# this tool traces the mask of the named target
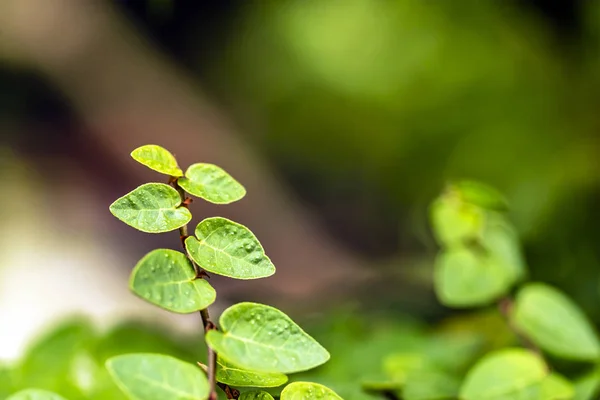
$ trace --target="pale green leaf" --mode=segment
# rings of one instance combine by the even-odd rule
[[[152,233],[159,233],[171,231],[179,228],[187,224],[192,218],[190,211],[184,207],[180,207],[181,203],[181,198],[179,194],[175,189],[168,185],[160,183],[148,183],[138,187],[126,195],[118,199],[110,205],[110,210],[113,215],[123,222],[143,232]]]
[[[122,391],[132,400],[206,400],[209,393],[209,388],[206,376],[198,367],[169,356],[157,354],[141,354],[129,354],[117,356],[109,359],[106,363],[107,368],[113,379]]]
[[[597,369],[577,379],[573,382],[574,388],[575,393],[574,394],[573,400],[592,400],[597,399],[597,396],[600,391],[600,370]]]
[[[217,381],[235,387],[277,387],[283,385],[288,381],[288,377],[284,374],[278,373],[274,373],[246,370],[236,366],[219,357],[217,361],[217,368],[216,377]]]
[[[526,273],[526,266],[517,234],[515,230],[505,218],[499,214],[489,212],[486,217],[485,226],[481,233],[480,240],[482,245],[487,253],[488,257],[494,260],[494,262],[503,267],[511,277],[510,279],[515,282],[523,278]]]
[[[262,391],[249,391],[251,392],[246,392],[241,394],[239,398],[239,400],[274,400],[273,395],[272,397],[269,393]]]
[[[320,384],[308,382],[294,382],[285,387],[281,394],[280,399],[283,400],[340,400],[343,399],[332,390]]]
[[[179,177],[183,176],[183,172],[179,167],[175,158],[169,151],[158,145],[145,145],[132,150],[131,157],[138,162],[157,172],[175,177]]]
[[[534,283],[522,288],[516,298],[513,316],[514,325],[537,345],[556,356],[569,359],[594,361],[600,358],[600,345],[596,334],[590,322],[581,310],[573,301],[556,289],[544,284]]]
[[[253,279],[266,277],[275,273],[275,267],[266,254],[259,241],[249,229],[242,225],[221,217],[214,217],[206,219],[199,223],[195,231],[196,237],[191,236],[187,238],[185,242],[187,250],[194,261],[205,270],[217,274],[239,279]]]
[[[215,204],[228,204],[239,200],[245,196],[246,192],[244,187],[224,170],[216,165],[203,163],[198,163],[190,166],[185,173],[185,177],[179,179],[178,184],[187,192],[193,195]]]
[[[548,374],[547,368],[540,357],[524,349],[505,349],[488,354],[482,358],[468,373],[460,389],[460,398],[464,400],[508,400],[512,399],[527,400],[539,400],[542,392],[541,386]]]
[[[445,195],[434,201],[430,209],[433,232],[436,238],[441,245],[448,246],[460,245],[477,238],[483,225],[484,217],[484,213],[482,209],[473,205],[461,202],[456,196]]]
[[[550,373],[542,383],[541,388],[541,400],[569,400],[573,398],[574,394],[574,387],[567,379],[560,375],[554,373]]]
[[[220,324],[223,332],[212,330],[207,333],[206,338],[208,345],[212,348],[224,359],[233,364],[247,369],[268,372],[292,373],[311,369],[326,362],[330,356],[324,348],[281,311],[275,308],[260,304],[247,302],[234,305],[225,310],[220,318]]]
[[[61,396],[49,391],[38,389],[25,389],[8,397],[6,400],[66,400]]]
[[[436,261],[434,272],[434,281],[436,293],[441,303],[447,306],[456,307],[469,307],[489,304],[502,296],[507,292],[514,281],[514,273],[506,268],[496,259],[485,254],[480,254],[465,248],[458,247],[441,252]]]
[[[144,256],[137,264],[132,272],[130,279],[130,287],[133,292],[142,298],[154,304],[167,310],[179,313],[192,313],[206,308],[216,300],[216,293],[214,289],[206,280],[197,278],[192,264],[183,253],[174,250],[164,249],[156,249]]]

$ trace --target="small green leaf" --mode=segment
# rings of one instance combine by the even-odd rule
[[[518,236],[514,229],[506,219],[499,214],[495,213],[488,213],[486,219],[485,226],[481,233],[481,244],[490,257],[505,268],[511,277],[511,280],[516,282],[524,277],[526,273],[526,264],[523,257]]]
[[[505,197],[496,189],[488,185],[474,181],[465,180],[463,181],[457,182],[452,185],[458,192],[462,200],[486,209],[502,211],[508,209],[508,203]]]
[[[540,400],[542,383],[548,374],[546,366],[540,358],[527,350],[519,349],[504,349],[489,354],[482,358],[468,373],[460,390],[460,399],[467,400],[506,400],[510,399],[531,400]]]
[[[592,400],[597,399],[597,396],[600,391],[600,370],[597,369],[577,379],[573,382],[575,391],[574,395],[573,400]]]
[[[212,330],[206,334],[206,341],[222,358],[233,364],[247,369],[268,372],[292,373],[311,369],[326,362],[330,356],[328,352],[322,346],[306,333],[286,315],[278,309],[261,304],[245,302],[234,305],[225,310],[220,318],[220,324],[223,332]]]
[[[515,326],[537,345],[556,356],[568,359],[596,361],[600,356],[600,344],[591,323],[577,305],[569,298],[557,290],[544,284],[534,283],[526,286],[518,293],[515,304],[513,318]]]
[[[417,371],[410,373],[402,391],[404,400],[432,400],[455,399],[458,395],[460,384],[460,380],[455,376],[446,372],[430,370],[424,371]]]
[[[131,157],[138,162],[157,172],[167,175],[178,177],[183,176],[183,171],[178,166],[176,159],[169,151],[158,145],[144,145],[136,149],[131,153]]]
[[[489,304],[506,293],[514,281],[514,273],[506,268],[496,259],[483,254],[476,253],[465,248],[458,247],[441,252],[435,263],[434,278],[436,293],[441,303],[451,307],[469,307]]]
[[[477,237],[483,225],[484,218],[484,214],[483,210],[476,206],[461,202],[456,196],[444,195],[433,202],[430,212],[434,235],[440,244],[446,246],[451,246],[463,244]]]
[[[178,184],[187,192],[193,195],[215,204],[228,204],[240,200],[245,196],[246,192],[245,188],[225,171],[216,165],[203,163],[198,163],[190,166],[185,173],[185,177],[178,180]]]
[[[26,389],[10,396],[5,400],[66,400],[61,396],[49,391],[38,389]]]
[[[239,279],[254,279],[266,277],[275,274],[275,267],[266,254],[259,241],[249,229],[242,225],[221,217],[215,217],[206,219],[199,223],[195,231],[196,237],[188,237],[185,242],[187,251],[195,262],[207,271],[217,274]]]
[[[342,400],[342,398],[333,391],[325,386],[315,383],[305,382],[294,382],[285,387],[281,394],[280,399],[283,400]]]
[[[206,400],[209,394],[209,386],[206,376],[198,367],[169,356],[157,354],[128,354],[110,358],[106,363],[107,368],[113,379],[122,391],[132,400]]]
[[[184,207],[180,207],[181,203],[181,198],[178,192],[170,186],[160,183],[148,183],[138,187],[131,192],[112,203],[110,207],[111,213],[120,220],[130,226],[143,232],[150,233],[159,233],[171,231],[179,228],[187,224],[192,218],[190,211]]]
[[[217,361],[217,368],[216,377],[217,381],[231,386],[240,387],[277,387],[283,385],[288,381],[288,377],[286,375],[279,373],[269,373],[257,371],[253,371],[242,369],[233,365],[220,357]]]
[[[573,386],[567,379],[562,376],[557,374],[552,373],[546,377],[546,379],[542,382],[541,391],[541,396],[540,400],[569,400],[573,398],[575,392]]]
[[[183,253],[167,249],[156,249],[147,254],[137,263],[130,277],[130,288],[138,296],[154,304],[167,310],[179,313],[191,313],[204,309],[214,302],[216,298],[216,293],[213,287],[204,279],[197,279],[194,269],[191,263]]]
[[[269,393],[262,391],[249,391],[251,392],[246,392],[241,394],[239,398],[239,400],[274,400],[273,395],[272,397]]]

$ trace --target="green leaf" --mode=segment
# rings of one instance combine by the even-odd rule
[[[541,400],[569,400],[573,398],[574,394],[574,390],[573,386],[567,379],[560,375],[552,373],[553,374],[548,375],[542,383],[541,390]]]
[[[577,305],[569,298],[557,290],[547,285],[535,283],[528,285],[521,289],[516,298],[514,311],[512,316],[515,326],[531,340],[543,349],[556,356],[568,359],[596,361],[600,356],[600,346],[595,331],[587,318]]]
[[[484,217],[484,213],[482,209],[473,205],[464,203],[454,196],[445,195],[433,202],[430,212],[434,235],[440,244],[446,246],[452,246],[462,244],[477,237],[483,225]]]
[[[164,309],[178,313],[192,313],[206,308],[216,300],[216,291],[206,280],[197,278],[192,264],[183,253],[174,250],[164,249],[156,249],[144,256],[136,265],[131,275],[130,282],[130,288],[138,296]]]
[[[178,166],[176,159],[169,151],[158,145],[144,145],[132,151],[131,158],[153,170],[163,174],[178,177],[183,176],[183,171]]]
[[[262,391],[249,391],[251,392],[246,392],[241,394],[239,398],[239,400],[274,400],[273,395],[272,397],[269,393]]]
[[[240,387],[277,387],[283,385],[288,381],[288,377],[284,374],[245,370],[233,365],[220,357],[217,361],[217,368],[216,377],[217,381],[231,386]]]
[[[159,233],[171,231],[179,228],[187,224],[192,218],[190,211],[184,207],[180,207],[181,203],[181,198],[178,192],[170,186],[160,183],[148,183],[138,187],[126,195],[118,199],[110,205],[110,210],[113,215],[123,222],[143,232],[150,233]]]
[[[419,371],[410,373],[402,392],[404,400],[435,400],[452,399],[457,398],[461,381],[456,377],[449,373],[438,371]]]
[[[223,332],[213,330],[206,333],[206,341],[222,358],[235,365],[248,369],[267,372],[291,373],[308,370],[324,363],[329,359],[330,355],[322,346],[306,333],[286,315],[278,309],[261,304],[245,302],[234,305],[225,310],[220,318],[220,324]]]
[[[507,400],[511,399],[528,400],[540,400],[542,383],[548,374],[546,366],[540,358],[527,350],[519,349],[504,349],[489,354],[482,358],[468,373],[460,390],[460,398],[464,400]]]
[[[38,389],[26,389],[10,396],[5,400],[66,400],[61,396],[49,391]]]
[[[294,382],[285,387],[280,396],[281,400],[340,400],[343,399],[333,391],[325,386],[316,383],[304,382]]]
[[[481,233],[480,241],[488,255],[491,258],[505,269],[513,281],[517,281],[523,278],[526,274],[526,264],[523,257],[519,240],[516,232],[509,222],[499,214],[495,213],[488,213],[486,219],[485,226]]]
[[[499,191],[492,187],[483,183],[474,181],[464,180],[465,181],[456,182],[452,185],[458,192],[462,200],[486,209],[497,210],[501,211],[508,209],[508,203],[505,197]]]
[[[209,388],[206,376],[198,367],[166,355],[140,353],[117,356],[109,359],[106,363],[107,368],[113,379],[122,391],[133,400],[206,400],[209,394]]]
[[[240,200],[245,196],[246,192],[245,188],[225,171],[216,165],[203,163],[198,163],[190,166],[185,173],[185,177],[178,180],[178,184],[187,192],[193,195],[215,204],[228,204]]]
[[[573,382],[575,391],[574,395],[573,400],[593,400],[598,398],[596,397],[600,390],[600,370],[597,369],[577,379]]]
[[[459,247],[440,252],[435,264],[434,279],[436,293],[441,303],[451,307],[470,307],[488,304],[504,295],[508,290],[514,281],[514,274],[505,268],[497,259]]]
[[[254,279],[266,277],[275,274],[275,267],[266,254],[259,241],[249,229],[242,225],[221,217],[213,217],[204,220],[197,225],[195,232],[196,237],[188,237],[185,242],[186,248],[193,260],[200,266],[207,271],[217,274],[239,279]]]

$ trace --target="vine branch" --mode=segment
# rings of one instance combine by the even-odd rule
[[[209,385],[209,396],[208,400],[218,400],[216,389],[217,385],[224,391],[228,399],[237,399],[239,396],[239,392],[222,383],[217,383],[216,378],[216,364],[217,354],[211,347],[207,345],[207,356],[208,360],[206,368],[203,368],[207,374]],[[188,260],[192,263],[197,279],[203,279],[209,277],[189,255],[185,246],[185,241],[188,236],[188,225],[186,224],[179,228],[181,244]],[[171,177],[169,182],[177,191],[181,198],[181,206],[187,208],[193,199],[187,197],[185,190],[179,186],[175,177]],[[217,326],[211,321],[208,307],[199,311],[202,321],[205,335],[209,330],[216,330]]]

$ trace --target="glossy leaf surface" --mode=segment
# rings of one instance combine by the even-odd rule
[[[232,364],[248,369],[267,372],[293,373],[310,369],[326,362],[330,357],[328,352],[317,342],[281,311],[269,306],[255,303],[240,303],[230,307],[224,311],[220,318],[220,324],[223,332],[211,330],[206,335],[206,342],[224,359]]]
[[[203,163],[198,163],[190,166],[185,173],[185,177],[179,179],[178,184],[187,192],[195,196],[216,204],[228,204],[239,200],[245,196],[246,192],[244,187],[224,170],[216,165]]]
[[[288,381],[288,377],[284,374],[245,370],[234,365],[221,358],[217,359],[217,368],[216,377],[217,381],[236,387],[277,387],[283,385]]]
[[[183,176],[183,172],[179,167],[175,158],[169,151],[158,145],[146,145],[139,147],[132,151],[131,156],[133,159],[153,170],[166,175],[177,177]]]
[[[171,231],[179,228],[188,223],[192,217],[190,211],[184,207],[180,207],[181,203],[181,198],[178,192],[170,186],[160,183],[148,183],[140,186],[111,204],[110,209],[111,213],[120,220],[130,226],[143,232],[150,233],[159,233]]]
[[[179,313],[191,313],[204,309],[214,302],[216,298],[216,293],[213,287],[204,279],[197,279],[194,269],[191,263],[183,253],[167,249],[156,249],[144,256],[135,267],[130,278],[130,289],[140,297],[154,304],[167,310]]]
[[[106,365],[113,379],[122,391],[132,400],[206,400],[209,393],[208,382],[204,373],[196,366],[165,355],[140,353],[117,356],[109,359]]]
[[[273,395],[272,397],[269,393],[262,391],[249,391],[251,392],[246,392],[241,394],[239,398],[239,400],[274,400]]]
[[[185,242],[188,253],[197,264],[207,271],[217,274],[239,279],[253,279],[266,277],[275,273],[275,267],[266,254],[259,241],[249,229],[242,225],[221,217],[215,217],[206,219],[199,223],[195,231],[196,237],[188,237]]]
[[[539,357],[524,349],[503,349],[489,354],[481,359],[468,373],[462,385],[460,392],[460,398],[464,400],[506,400],[510,399],[533,400],[539,400],[541,393],[541,385],[548,374],[545,364]]]
[[[309,382],[294,382],[285,387],[281,394],[281,400],[340,400],[343,399],[332,390],[323,385]]]
[[[597,360],[600,356],[600,347],[597,336],[590,322],[577,305],[569,298],[557,290],[547,285],[536,283],[526,286],[517,294],[513,317],[514,324],[535,343],[543,349],[559,357],[577,360]]]

